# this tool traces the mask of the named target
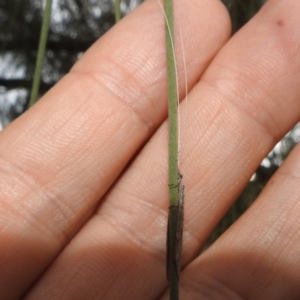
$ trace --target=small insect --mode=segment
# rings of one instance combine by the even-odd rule
[[[178,210],[177,211],[176,236],[175,245],[175,256],[172,262],[169,261],[172,256],[170,252],[172,249],[170,242],[170,212],[169,214],[167,234],[167,277],[169,281],[169,264],[171,263],[176,265],[177,275],[178,279],[180,278],[181,266],[181,260],[182,242],[183,228],[184,206],[184,189],[185,187],[182,182],[182,177],[183,177],[179,172],[178,174],[178,181],[176,186],[170,186],[170,188],[178,188],[178,193],[179,197],[178,206],[173,205],[169,207],[169,210],[174,209]]]

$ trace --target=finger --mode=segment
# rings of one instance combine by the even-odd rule
[[[299,8],[299,1],[288,1],[284,3],[269,1],[257,16],[228,43],[219,54],[203,77],[203,85],[223,87],[223,99],[227,103],[226,108],[240,111],[240,119],[227,116],[224,120],[237,121],[232,124],[232,133],[228,137],[228,131],[224,130],[227,125],[223,123],[221,132],[224,136],[218,143],[213,140],[210,144],[222,146],[221,151],[226,153],[231,143],[232,149],[227,154],[215,153],[214,168],[220,174],[213,178],[206,174],[211,170],[202,168],[204,176],[211,179],[213,183],[201,178],[203,192],[198,194],[200,199],[197,203],[199,210],[192,205],[194,219],[188,221],[187,230],[195,232],[200,245],[219,219],[219,213],[223,214],[238,194],[243,183],[270,149],[269,145],[273,146],[278,139],[299,120],[299,101],[300,89],[298,73],[300,65],[297,55],[300,43],[299,19],[296,12]],[[269,212],[274,197],[269,195],[265,197],[269,202],[268,210],[262,210],[260,206],[253,206],[257,209],[248,214],[248,222],[236,226],[213,247],[189,266],[182,274],[182,299],[196,299],[194,297],[232,299],[299,299],[299,290],[295,290],[295,282],[292,273],[287,274],[287,286],[283,288],[279,283],[279,273],[284,274],[284,268],[279,268],[273,274],[271,263],[266,252],[257,255],[256,250],[257,240],[261,239],[263,244],[267,235],[260,236],[263,226],[267,226]],[[223,76],[222,68],[228,67],[230,77]],[[276,234],[265,228],[271,236],[276,245]],[[255,218],[259,215],[267,222],[263,225]],[[209,151],[205,151],[208,163],[212,158]],[[222,60],[228,56],[228,66]],[[219,155],[224,162],[218,165]],[[193,222],[199,228],[193,230]],[[236,58],[230,60],[231,52]],[[239,77],[239,82],[230,83]],[[278,214],[279,206],[274,206]],[[258,236],[252,241],[251,236]],[[272,242],[267,242],[266,249]],[[259,264],[263,265],[260,273]],[[167,299],[167,292],[162,299]],[[213,74],[219,71],[218,77]],[[233,52],[239,48],[239,53]],[[269,284],[274,278],[274,284]],[[264,259],[268,266],[264,266]],[[277,283],[277,288],[272,290]],[[240,120],[244,117],[245,121]]]
[[[76,65],[71,72],[36,105],[0,134],[1,172],[1,228],[0,235],[2,246],[0,252],[1,267],[0,286],[0,299],[16,299],[43,270],[82,225],[91,213],[99,198],[104,194],[135,152],[149,137],[166,116],[166,84],[164,38],[164,19],[160,7],[156,1],[148,1],[135,12],[121,22],[91,48]],[[193,1],[195,13],[187,9],[182,12],[183,35],[188,35],[189,28],[196,28],[201,20],[207,22],[201,34],[185,41],[185,47],[189,72],[188,82],[189,88],[195,83],[209,62],[227,38],[229,34],[229,27],[222,29],[224,25],[202,13],[202,19],[196,14],[204,7],[209,10],[216,4],[208,4],[206,0],[200,5]],[[184,74],[179,56],[179,76]],[[184,84],[181,79],[180,92],[184,94]],[[200,56],[198,53],[200,46],[202,50]]]
[[[300,279],[299,271],[300,265],[300,203],[299,198],[300,192],[299,183],[300,161],[300,146],[298,145],[270,181],[262,193],[246,213],[212,246],[201,256],[191,263],[183,273],[182,288],[182,299],[189,299],[201,298],[206,299],[252,299],[271,300],[284,299],[295,300],[299,299],[300,291],[299,283]]]
[[[182,146],[182,159],[181,170],[186,188],[186,206],[183,253],[183,264],[185,265],[194,258],[213,228],[240,192],[263,158],[275,144],[299,119],[299,80],[297,76],[299,72],[299,61],[295,59],[299,45],[297,26],[298,19],[294,8],[295,2],[285,3],[284,9],[280,3],[270,2],[256,17],[221,50],[201,79],[199,83],[189,94],[188,107],[183,103],[181,120],[188,119],[186,130],[182,133],[185,142]],[[72,297],[86,291],[77,285],[88,278],[98,278],[97,283],[89,281],[88,290],[101,298],[112,299],[124,294],[127,298],[140,299],[147,295],[151,298],[157,298],[166,286],[165,271],[165,242],[168,201],[167,172],[167,125],[164,124],[107,196],[99,212],[59,258],[39,284],[31,299],[38,299],[44,289],[52,292],[58,285],[62,287],[67,283],[70,288],[67,293]],[[279,18],[285,21],[282,28],[282,21],[277,24]],[[54,299],[59,297],[54,293]]]

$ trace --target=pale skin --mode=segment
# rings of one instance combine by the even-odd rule
[[[55,299],[168,299],[165,259],[168,204],[167,160],[167,106],[163,16],[157,0],[148,0],[90,48],[69,73],[36,105],[0,133],[0,242],[0,299]],[[199,251],[214,227],[239,194],[261,161],[273,147],[300,119],[300,2],[296,0],[279,1],[270,0],[256,16],[239,32],[230,39],[230,21],[224,6],[217,0],[191,0],[184,2],[175,0],[175,15],[179,10],[180,22],[176,22],[175,33],[181,27],[187,64],[188,102],[186,106],[181,46],[177,44],[181,103],[182,140],[180,169],[186,189],[185,212],[180,293],[181,299],[200,299],[295,300],[300,298],[300,147],[296,147],[250,209],[210,248],[199,257]]]

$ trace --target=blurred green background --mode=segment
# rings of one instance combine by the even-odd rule
[[[43,11],[43,0],[0,0],[0,126],[0,130],[23,112],[28,102],[33,75]],[[67,73],[79,57],[102,35],[113,26],[115,21],[114,12],[114,1],[108,0],[53,0],[53,5],[49,35],[43,69],[40,90],[41,95],[54,85],[63,75]],[[216,239],[252,204],[267,182],[300,138],[300,127],[296,126],[273,150],[264,160],[245,189],[212,234],[206,246],[207,247]],[[233,33],[235,32],[254,16],[263,4],[264,0],[223,0],[230,13],[232,19]],[[120,5],[123,16],[138,6],[143,0],[123,0]]]

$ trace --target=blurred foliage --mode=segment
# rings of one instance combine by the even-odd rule
[[[0,50],[0,129],[5,126],[23,112],[29,99],[29,92],[31,87],[43,15],[43,0],[0,0]],[[43,68],[40,92],[41,96],[54,85],[63,75],[67,73],[76,61],[96,40],[113,26],[115,21],[114,10],[114,2],[110,0],[53,0],[53,6],[47,48]],[[142,0],[122,1],[121,10],[124,15],[138,5]]]
[[[6,125],[23,112],[29,99],[29,92],[31,87],[43,13],[43,0],[0,0],[0,53],[0,129]],[[52,87],[63,75],[67,73],[79,57],[103,34],[113,26],[115,21],[113,0],[54,0],[53,5],[50,29],[43,69],[40,91],[40,96]],[[252,17],[262,4],[262,0],[223,0],[231,14],[234,32]],[[123,16],[139,5],[143,0],[122,0],[120,5]]]
[[[6,125],[23,112],[29,97],[29,92],[33,75],[36,52],[41,25],[42,11],[42,0],[0,0],[0,128]],[[82,54],[88,48],[103,34],[113,26],[115,21],[114,10],[114,1],[110,0],[53,0],[53,6],[50,29],[45,60],[43,69],[40,94],[42,95],[58,81],[63,75],[67,73],[75,62]],[[299,139],[300,133],[300,127],[296,126],[274,149],[262,163],[245,189],[212,234],[206,246],[207,247],[221,234],[251,205],[270,178]],[[250,19],[260,8],[265,0],[223,0],[231,15],[234,33]],[[141,0],[121,0],[121,7],[122,16],[126,14],[140,4]]]

